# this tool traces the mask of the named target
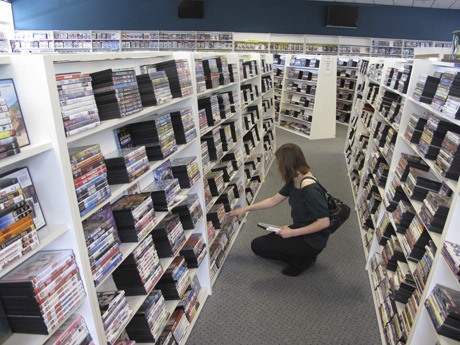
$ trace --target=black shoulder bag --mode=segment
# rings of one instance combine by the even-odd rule
[[[339,199],[334,197],[321,185],[317,179],[310,177],[305,177],[301,182],[302,185],[303,180],[307,179],[314,180],[321,188],[324,191],[329,210],[330,225],[327,229],[323,230],[329,234],[333,233],[349,218],[350,212],[350,207]]]

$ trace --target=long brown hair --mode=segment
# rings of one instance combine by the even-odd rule
[[[285,182],[289,182],[299,174],[306,174],[310,171],[310,167],[306,161],[306,159],[301,149],[298,145],[292,143],[288,143],[282,145],[276,150],[275,155],[278,164],[278,168],[282,178]]]

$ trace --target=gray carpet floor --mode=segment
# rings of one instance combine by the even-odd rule
[[[329,240],[327,247],[320,255],[315,265],[297,277],[288,277],[281,274],[283,264],[257,257],[250,250],[250,240],[267,232],[255,226],[258,221],[276,224],[290,224],[289,205],[286,201],[274,209],[251,212],[239,234],[220,274],[187,341],[187,345],[261,345],[287,344],[292,345],[318,345],[322,344],[347,345],[374,345],[381,344],[368,276],[364,268],[365,261],[356,214],[353,210],[350,218]],[[310,141],[278,128],[276,134],[277,146],[287,142],[293,142],[301,146],[314,173],[321,182],[332,194],[353,205],[353,200],[343,152],[347,128],[337,125],[337,138]],[[279,190],[283,183],[276,169],[277,164],[273,164],[259,193],[257,201],[273,195]]]

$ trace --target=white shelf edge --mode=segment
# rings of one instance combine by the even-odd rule
[[[0,65],[6,65],[10,64],[11,60],[10,57],[6,56],[0,56]]]
[[[72,309],[61,323],[55,328],[54,332],[48,335],[38,334],[14,333],[1,345],[16,345],[20,344],[35,345],[41,345],[45,343],[59,328],[67,319],[71,316],[86,302],[84,298],[76,307]]]
[[[14,262],[9,266],[0,271],[0,277],[2,277],[28,259],[39,251],[42,250],[51,243],[61,236],[68,230],[67,225],[48,225],[38,230],[38,234],[40,242],[38,246],[31,251]],[[53,227],[53,230],[50,228]]]
[[[21,152],[18,154],[4,158],[4,159],[0,160],[0,168],[23,161],[47,151],[53,149],[52,143],[48,142],[46,143],[38,144],[34,145],[30,145],[20,148]]]
[[[148,170],[143,174],[130,183],[113,185],[110,185],[111,193],[110,197],[93,209],[83,216],[81,217],[81,221],[87,219],[96,212],[107,204],[117,200],[129,188],[137,183],[150,173],[157,168],[162,164],[163,160],[159,161],[150,161],[149,163],[150,165]],[[194,140],[198,140],[195,138],[190,142],[186,144],[179,145],[177,150],[170,154],[166,159],[173,159],[174,156],[189,146]]]
[[[96,134],[100,132],[116,128],[135,121],[142,118],[154,115],[159,113],[167,107],[186,101],[192,98],[192,96],[187,96],[185,97],[177,98],[173,99],[169,102],[159,105],[155,106],[145,107],[140,111],[134,114],[125,117],[114,119],[107,120],[103,120],[99,126],[66,138],[68,144],[78,141],[85,138]]]

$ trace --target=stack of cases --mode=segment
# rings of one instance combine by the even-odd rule
[[[205,91],[206,91],[206,82],[204,72],[203,64],[203,60],[201,59],[195,59],[195,69],[196,81],[197,93],[201,93]]]
[[[414,217],[412,221],[405,234],[403,246],[408,254],[407,259],[417,263],[423,256],[425,252],[425,247],[431,239],[427,232],[419,217]]]
[[[382,256],[384,260],[387,269],[394,272],[397,267],[397,261],[401,261],[405,262],[405,257],[399,242],[396,236],[392,236],[387,242],[382,251]]]
[[[138,246],[115,271],[112,275],[117,289],[124,290],[126,295],[126,296],[145,295],[150,293],[162,275],[163,271],[160,261],[151,236],[147,236]]]
[[[179,111],[171,112],[170,115],[176,142],[179,145],[190,143],[193,139],[197,137],[197,133],[195,129],[195,125],[193,116],[193,112],[191,108],[184,108]]]
[[[255,76],[259,74],[257,63],[257,61],[256,60],[253,60],[249,61],[243,61],[241,65],[242,65],[242,74],[244,79],[250,78]]]
[[[272,97],[267,99],[263,99],[262,102],[262,106],[264,113],[267,113],[273,106],[274,105]]]
[[[199,99],[198,100],[198,107],[200,112],[203,109],[205,109],[207,120],[208,127],[209,126],[213,126],[217,124],[221,119],[219,104],[218,97],[217,95],[211,95],[211,96]]]
[[[160,211],[167,211],[177,203],[181,198],[181,190],[178,179],[168,179],[164,180],[156,181],[153,182],[142,190],[143,193],[150,193],[153,203],[155,210]]]
[[[0,280],[0,297],[12,331],[16,333],[49,334],[53,333],[64,320],[82,303],[86,296],[83,284],[81,280],[78,267],[72,250],[61,250],[59,251],[43,251],[39,252],[17,267]]]
[[[220,129],[221,128],[217,127],[213,129],[213,130],[206,134],[201,137],[201,141],[207,143],[207,145],[209,156],[211,161],[218,161],[222,159],[223,153],[223,145],[221,140]]]
[[[396,83],[395,88],[398,92],[405,94],[407,93],[407,91],[411,75],[412,69],[413,66],[409,64],[405,64],[402,71],[400,71],[400,77],[398,82]]]
[[[166,332],[172,335],[176,343],[180,344],[184,337],[190,325],[190,323],[187,318],[183,309],[177,307],[174,311],[168,321],[165,328],[165,332]]]
[[[172,209],[172,213],[179,215],[180,220],[182,224],[183,230],[189,230],[194,229],[199,219],[204,215],[202,210],[200,201],[197,194],[189,194],[184,201],[181,202],[176,206]]]
[[[440,78],[432,76],[420,75],[417,82],[413,95],[413,98],[418,101],[424,103],[431,104],[436,92],[438,85],[440,81]]]
[[[424,171],[429,171],[429,166],[425,163],[421,157],[405,153],[401,153],[401,156],[395,171],[396,176],[398,177],[400,182],[405,182],[410,171],[410,167]]]
[[[151,234],[158,254],[160,258],[173,257],[177,255],[182,247],[186,241],[185,234],[179,216],[175,214],[169,214],[161,221],[159,223]]]
[[[232,163],[233,169],[234,171],[238,171],[241,166],[241,163],[243,160],[242,154],[240,150],[236,149],[231,152],[227,153],[222,157],[222,161],[224,162],[229,161]]]
[[[101,121],[115,118],[119,118],[131,115],[143,109],[134,68],[108,69],[90,74],[92,81],[95,98]]]
[[[460,341],[460,292],[439,284],[437,283],[425,301],[425,305],[431,320],[438,334],[442,335],[455,340]]]
[[[215,172],[210,172],[205,176],[208,182],[209,188],[210,186],[211,193],[213,197],[218,197],[223,191],[225,187],[223,173],[222,171],[213,171]]]
[[[445,240],[443,246],[442,250],[442,254],[451,271],[457,278],[460,282],[460,245],[456,243],[449,241]]]
[[[168,79],[164,71],[151,71],[149,70],[147,74],[143,74],[136,76],[143,107],[159,105],[169,102],[173,98],[171,92]]]
[[[185,260],[183,256],[176,256],[171,264],[167,269],[158,283],[157,288],[161,290],[166,300],[177,299],[181,299],[184,295],[190,283],[190,273]]]
[[[214,166],[211,170],[213,172],[221,171],[223,172],[223,176],[224,182],[230,182],[231,178],[234,174],[235,173],[232,162],[230,161],[222,161]]]
[[[429,191],[426,198],[423,201],[422,207],[419,215],[427,229],[436,233],[442,234],[443,229],[445,224],[450,207],[451,203],[451,198],[447,196],[439,194],[435,192]]]
[[[460,119],[460,74],[458,71],[449,86],[447,98],[446,98],[445,102],[440,110],[448,116],[456,119]]]
[[[432,173],[419,170],[419,169],[410,168],[410,170],[406,182],[401,186],[407,191],[407,195],[413,200],[422,201],[427,195],[428,191],[432,190],[438,193],[442,185],[441,182],[437,181],[435,176]]]
[[[78,314],[74,314],[66,320],[66,321],[48,340],[44,345],[94,345],[94,341],[93,341],[85,322],[83,316]]]
[[[126,328],[127,333],[130,339],[132,339],[138,342],[148,342],[155,343],[159,340],[160,336],[163,331],[170,316],[170,314],[166,307],[165,300],[160,290],[153,290],[136,313]]]
[[[123,196],[112,205],[112,211],[120,236],[122,242],[138,242],[145,238],[155,227],[155,214],[151,194],[143,192],[143,193]]]
[[[209,186],[208,180],[205,178],[203,179],[204,191],[204,199],[206,212],[209,211],[210,207],[212,206],[212,202],[213,198],[211,190]]]
[[[404,200],[400,200],[396,208],[392,214],[396,227],[396,232],[404,234],[415,216],[415,211],[411,204]]]
[[[13,125],[14,120],[11,116],[8,105],[5,98],[0,98],[0,125],[2,130],[0,130],[0,159],[6,158],[6,157],[20,153],[20,150],[17,136],[17,132],[14,130]]]
[[[188,61],[184,59],[178,59],[180,60],[176,60],[176,66],[180,85],[181,89],[182,97],[190,96],[193,93],[192,78],[189,65],[188,66]]]
[[[99,210],[89,218],[82,222],[87,249],[92,271],[92,274],[95,286],[98,286],[111,272],[122,259],[123,255],[120,250],[120,240],[116,225],[111,209],[110,205],[108,205]]]
[[[226,217],[223,222],[221,232],[225,234],[227,237],[230,242],[234,236],[237,232],[240,225],[240,221],[234,217]]]
[[[409,266],[405,263],[398,261],[396,271],[392,278],[390,278],[390,283],[394,292],[394,297],[396,301],[406,304],[409,299],[416,288],[415,282],[411,273],[410,272]]]
[[[236,198],[241,198],[244,194],[244,189],[243,180],[241,179],[236,179],[238,180],[234,180],[227,186],[233,188],[235,195]]]
[[[107,169],[107,179],[110,184],[115,184],[130,183],[149,170],[149,161],[147,155],[145,146],[139,146],[125,149],[119,149],[110,153],[105,156],[105,162]]]
[[[105,200],[110,197],[111,193],[107,176],[107,170],[102,152],[98,144],[80,147],[70,148],[69,153],[71,166],[80,214],[82,216],[87,213]]]
[[[215,203],[211,208],[207,214],[207,221],[212,221],[215,228],[217,229],[221,229],[222,227],[221,225],[226,214],[224,204],[220,203]]]
[[[222,267],[226,254],[225,251],[225,244],[227,243],[228,239],[226,235],[224,233],[220,232],[215,238],[212,244],[211,245],[209,250],[211,258],[211,261],[214,262],[217,267],[218,268]]]
[[[107,340],[107,344],[114,344],[123,329],[125,329],[127,321],[131,317],[132,313],[125,295],[125,291],[106,291],[97,293],[98,301],[102,319]]]
[[[16,177],[2,177],[0,180],[0,198],[1,202],[0,207],[0,269],[3,269],[39,245],[39,239],[36,226],[34,222],[34,211],[31,205],[28,203],[19,179]],[[8,172],[7,175],[13,174],[12,172]]]
[[[55,76],[58,91],[62,117],[66,136],[70,136],[100,125],[100,120],[98,111],[89,74],[72,73],[68,74],[57,75]]]
[[[203,174],[207,174],[210,170],[212,166],[208,148],[208,145],[206,141],[202,141],[200,146],[200,150],[202,159]]]
[[[231,77],[228,62],[226,56],[222,56],[217,58],[216,57],[216,61],[219,72],[219,84],[222,85],[228,85],[231,81]]]
[[[254,84],[245,84],[241,85],[241,99],[242,103],[247,105],[251,103],[256,100],[259,96],[258,86]]]
[[[401,185],[397,179],[395,179],[391,181],[390,186],[387,192],[386,193],[386,202],[385,204],[387,211],[392,212],[395,210],[398,204],[401,200],[407,201],[408,202],[409,200]]]
[[[201,108],[198,112],[199,125],[200,133],[204,133],[209,127],[207,121],[207,117],[206,110],[204,107],[202,110]]]
[[[435,167],[438,168],[442,175],[443,176],[453,180],[458,180],[460,175],[460,135],[449,131],[446,134],[441,146],[440,150],[435,162]]]
[[[426,119],[415,114],[412,114],[409,120],[404,136],[405,139],[412,143],[418,144],[419,142],[426,124],[427,124],[427,119]]]
[[[230,212],[235,206],[237,201],[237,199],[234,192],[234,188],[232,186],[228,186],[224,191],[218,198],[216,202],[217,203],[219,203],[223,204],[226,212]]]
[[[450,94],[450,90],[456,78],[457,79],[456,83],[459,84],[460,82],[460,73],[445,72],[441,74],[440,81],[437,87],[431,106],[438,111],[442,111],[441,110],[445,103],[447,98]],[[455,85],[454,88],[455,90]]]
[[[232,108],[231,106],[232,102],[230,99],[231,92],[224,92],[226,93],[222,93],[218,94],[218,98],[219,106],[220,116],[222,119],[226,119],[228,117],[232,114]]]
[[[186,242],[180,251],[180,255],[184,257],[189,268],[198,268],[200,264],[204,258],[206,254],[206,249],[205,251],[206,244],[203,239],[203,235],[199,233],[194,233]]]
[[[196,184],[200,180],[200,175],[199,168],[196,155],[193,157],[188,157],[178,158],[171,161],[172,169],[174,177],[178,179],[181,188],[190,188]]]
[[[177,150],[177,144],[170,114],[156,115],[152,121],[148,121],[136,123],[129,125],[128,129],[133,146],[145,146],[147,153],[148,159],[152,161],[162,160]]]
[[[380,245],[384,246],[389,238],[393,235],[395,235],[395,231],[393,226],[390,220],[389,215],[386,211],[382,217],[381,216],[380,222],[377,226],[376,229],[376,233],[375,231],[378,241],[379,245]]]
[[[217,62],[215,58],[211,58],[213,59],[205,59],[201,62],[203,62],[203,67],[206,85],[206,89],[212,89],[216,88],[220,85],[219,78],[220,80],[220,75],[219,70],[217,66]]]
[[[441,120],[438,117],[430,116],[425,127],[423,130],[422,135],[417,147],[426,159],[435,160],[438,154],[443,141],[448,130],[449,131],[453,131],[453,127],[449,122]]]
[[[222,148],[224,152],[228,151],[237,141],[236,134],[237,136],[236,129],[236,123],[234,120],[233,122],[229,122],[223,123],[220,127],[219,132],[220,130],[220,136],[222,144]],[[233,134],[234,136],[235,134],[235,140],[234,138]]]
[[[145,70],[154,68],[158,71],[165,71],[169,82],[170,88],[173,98],[178,98],[187,96],[191,94],[191,78],[187,60],[170,60],[162,62],[156,64],[150,65],[141,66],[141,73],[144,73]]]
[[[189,288],[179,303],[177,308],[183,309],[187,318],[189,322],[192,322],[200,306],[199,300],[199,294],[201,289],[202,288],[196,275],[190,284]]]
[[[262,80],[262,93],[265,93],[269,91],[272,87],[273,83],[272,84],[272,79],[270,75],[266,76],[263,76],[261,80]]]

